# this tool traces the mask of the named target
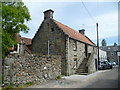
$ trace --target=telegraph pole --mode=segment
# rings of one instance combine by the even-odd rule
[[[98,66],[99,64],[99,39],[98,28],[98,23],[96,23],[97,33],[97,42],[98,54]]]
[[[48,58],[49,56],[49,39],[48,41]]]

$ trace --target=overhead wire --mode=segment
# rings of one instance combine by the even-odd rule
[[[96,26],[98,27],[98,22],[97,21],[98,21],[98,17],[97,18],[95,18],[91,14],[85,4],[84,4],[83,0],[81,0],[82,4],[93,22],[96,23]],[[97,9],[99,9],[99,3],[97,2],[98,6],[97,6]],[[98,11],[100,11],[98,10]],[[98,43],[98,42],[97,43]]]
[[[91,14],[87,8],[82,0],[81,1],[85,9],[90,17],[93,21],[96,21]]]

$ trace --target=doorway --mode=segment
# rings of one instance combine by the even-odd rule
[[[85,56],[87,57],[88,56],[87,51],[88,53],[88,47],[86,43],[85,45]]]

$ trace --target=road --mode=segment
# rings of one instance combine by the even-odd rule
[[[49,82],[38,85],[34,85],[27,88],[118,88],[118,67],[115,68],[106,70],[101,70],[89,75],[77,75],[65,76],[61,78],[63,79],[50,81]]]
[[[96,78],[95,82],[92,83],[85,87],[88,88],[102,88],[100,87],[105,88],[118,88],[118,72],[117,74],[118,69],[111,69],[113,70],[109,70],[105,72],[100,74],[98,78],[97,76],[97,80]]]

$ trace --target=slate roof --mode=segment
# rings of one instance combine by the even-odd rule
[[[100,46],[100,49],[105,50],[103,51],[120,51],[120,50],[119,50],[120,46]]]
[[[87,36],[87,38],[83,35],[80,33],[65,25],[55,20],[54,21],[67,35],[70,35],[68,36],[74,39],[78,40],[91,45],[96,46],[90,39],[89,40]]]

